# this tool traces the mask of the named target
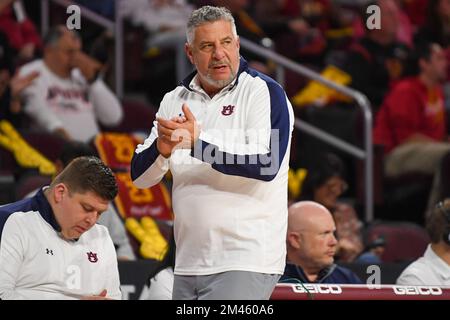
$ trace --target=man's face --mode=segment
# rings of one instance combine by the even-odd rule
[[[300,237],[301,241],[300,244],[299,257],[308,264],[309,268],[315,268],[319,270],[330,265],[334,262],[334,256],[336,251],[337,241],[334,235],[336,229],[335,224],[331,215],[320,215],[309,221],[307,230],[300,231]]]
[[[75,66],[75,59],[76,55],[80,53],[82,47],[80,39],[76,37],[76,35],[72,33],[67,31],[59,40],[57,44],[48,48],[48,53],[51,59],[58,62],[58,65],[67,73],[71,71]]]
[[[107,210],[108,206],[108,201],[103,199],[94,193],[92,192],[87,192],[83,194],[77,193],[71,193],[66,187],[65,190],[60,196],[60,200],[58,204],[59,213],[58,218],[58,222],[61,227],[63,235],[65,239],[77,239],[85,232],[91,228],[97,221],[101,213]]]
[[[186,44],[186,52],[190,60],[195,66],[198,72],[200,84],[207,93],[215,93],[232,82],[236,76],[239,66],[239,40],[233,34],[230,21],[220,20],[212,23],[206,23],[197,27],[194,31],[194,39],[192,45]]]
[[[314,201],[315,201],[323,205],[330,210],[333,210],[336,204],[338,197],[347,189],[347,185],[345,181],[341,178],[337,176],[334,176],[330,178],[323,184],[314,191]]]
[[[438,82],[444,82],[447,78],[447,58],[445,53],[441,46],[437,44],[432,44],[431,51],[429,59],[424,63],[425,67],[424,71],[434,80]]]

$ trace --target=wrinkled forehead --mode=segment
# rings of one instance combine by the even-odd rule
[[[205,22],[201,24],[194,29],[194,36],[193,41],[197,42],[207,40],[213,40],[217,38],[222,39],[220,38],[230,37],[235,38],[235,35],[234,35],[231,21],[225,20],[218,20],[210,22]]]

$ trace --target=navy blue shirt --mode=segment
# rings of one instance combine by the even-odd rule
[[[304,272],[301,267],[293,264],[288,263],[285,268],[284,274],[281,276],[280,282],[288,283],[290,282],[295,283],[299,280],[303,283],[313,283],[336,284],[363,284],[359,277],[349,269],[333,264],[330,266],[321,270],[318,275],[316,281],[312,282],[307,278]]]

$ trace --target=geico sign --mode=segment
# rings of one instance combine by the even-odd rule
[[[339,285],[327,284],[304,284],[303,286],[301,285],[295,285],[293,288],[294,292],[299,293],[312,293],[331,294],[340,294],[342,293],[342,289]]]
[[[400,295],[442,295],[442,291],[441,288],[437,287],[427,286],[394,286],[393,289],[395,294]]]

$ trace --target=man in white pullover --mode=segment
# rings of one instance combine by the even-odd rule
[[[287,227],[287,178],[291,135],[293,128],[293,110],[282,87],[272,79],[248,67],[247,63],[239,54],[239,42],[233,17],[226,8],[206,6],[193,12],[187,24],[186,54],[197,70],[186,78],[181,85],[165,95],[161,103],[151,134],[135,151],[131,166],[131,173],[134,184],[143,189],[158,183],[169,168],[173,176],[173,186],[174,232],[177,250],[175,262],[173,299],[268,299],[285,267],[286,248],[285,239]]]
[[[112,240],[116,248],[116,253],[119,260],[137,260],[134,253],[123,222],[116,211],[112,202],[110,203],[107,210],[100,216],[97,222],[98,223],[107,227]],[[96,156],[95,151],[86,143],[75,141],[71,141],[64,144],[61,153],[55,161],[54,163],[56,168],[56,175],[60,173],[73,159],[83,156]],[[34,190],[27,195],[26,198],[34,196],[42,187],[41,187]]]
[[[106,85],[98,76],[98,70],[93,60],[81,52],[81,40],[75,32],[69,30],[64,26],[55,26],[48,33],[44,39],[44,60],[37,60],[24,65],[20,70],[20,75],[26,75],[32,72],[38,72],[39,76],[22,94],[25,105],[24,112],[32,119],[36,126],[42,129],[59,134],[66,138],[87,142],[93,138],[99,131],[98,121],[107,126],[115,126],[122,120],[122,110],[118,100]]]
[[[398,285],[433,286],[450,286],[450,199],[446,199],[438,203],[427,218],[426,224],[426,228],[431,240],[423,256],[412,263],[401,273],[396,282]]]
[[[0,299],[121,299],[119,276],[115,249],[106,227],[96,224],[99,217],[107,208],[109,202],[116,196],[118,189],[115,178],[111,170],[95,157],[79,157],[72,161],[53,181],[49,187],[41,190],[33,197],[0,207]]]

